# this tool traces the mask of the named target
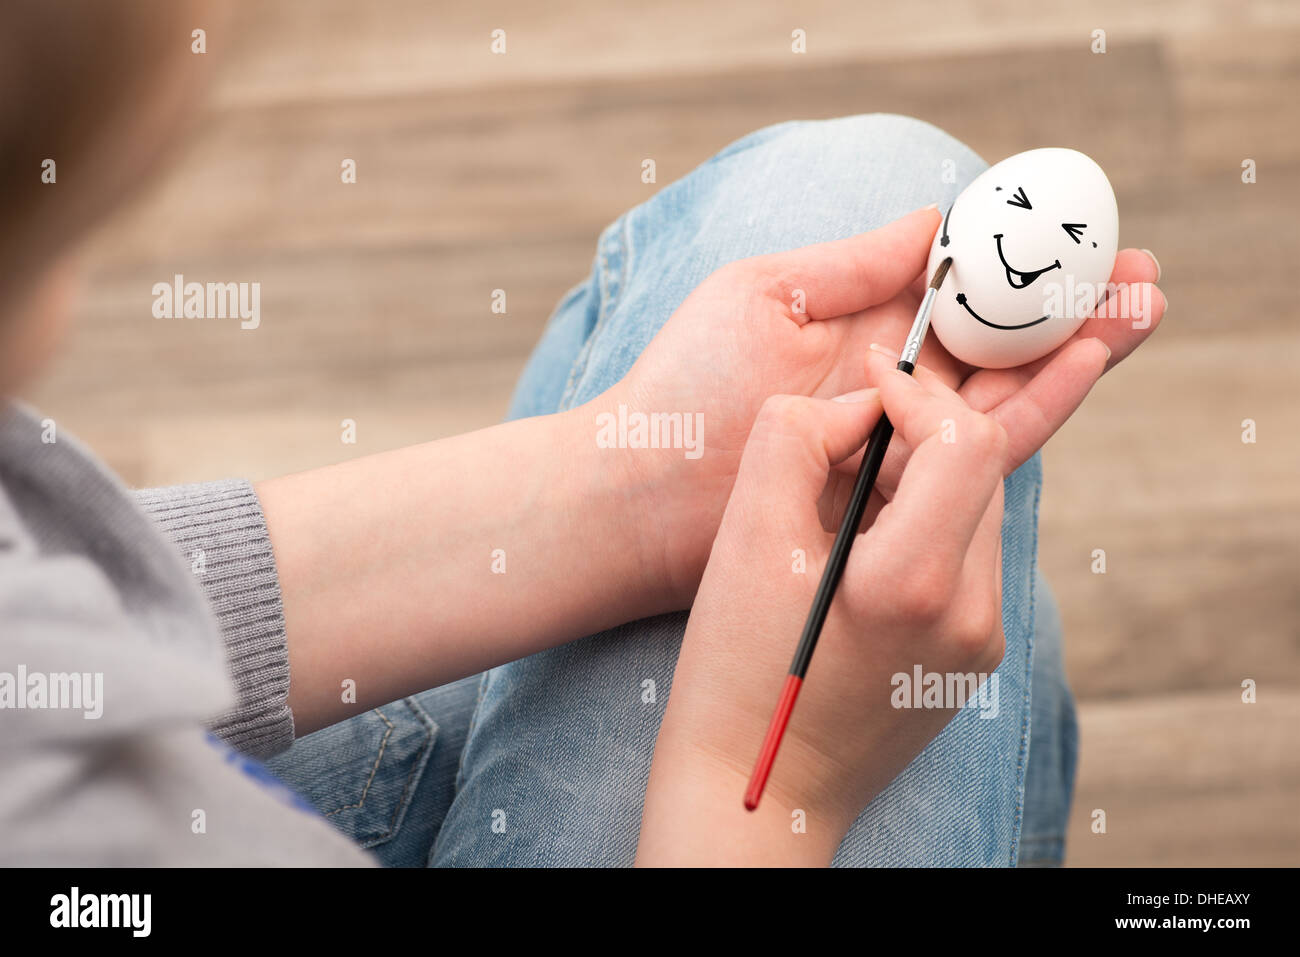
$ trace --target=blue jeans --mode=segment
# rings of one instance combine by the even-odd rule
[[[687,617],[682,612],[627,624],[392,704],[304,738],[271,766],[349,834],[390,865],[625,865],[633,861],[652,753],[667,694],[646,705],[638,692],[646,676],[668,690]],[[785,123],[748,135],[616,221],[600,237],[591,275],[560,302],[518,385],[510,416],[538,416],[585,402],[617,382],[685,296],[709,274],[730,261],[869,231],[931,201],[944,207],[987,165],[967,147],[923,121],[893,115],[866,115],[828,121]],[[860,815],[834,858],[837,865],[980,865],[1053,864],[1061,860],[1076,754],[1074,709],[1062,670],[1060,620],[1036,565],[1037,510],[1042,469],[1037,455],[1006,480],[1003,529],[1003,620],[1007,650],[999,671],[1000,711],[989,721],[973,702]]]

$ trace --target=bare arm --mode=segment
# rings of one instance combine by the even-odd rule
[[[566,413],[534,418],[264,482],[258,488],[277,562],[287,628],[291,683],[289,697],[298,733],[305,733],[374,706],[626,621],[671,609],[674,600],[660,584],[662,557],[647,548],[642,526],[655,520],[646,487],[626,465],[628,450],[598,448],[594,410],[583,407]],[[356,703],[343,703],[343,681],[355,680]]]

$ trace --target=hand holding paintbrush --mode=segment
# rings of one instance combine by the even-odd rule
[[[893,369],[896,360],[873,350],[866,359],[869,388],[834,400],[784,396],[768,400],[754,425],[692,612],[654,760],[642,831],[642,863],[669,861],[654,835],[698,825],[701,860],[718,861],[718,834],[748,834],[751,838],[728,845],[731,863],[766,863],[774,841],[791,834],[791,812],[805,813],[808,831],[779,852],[780,860],[824,863],[859,811],[952,718],[953,710],[899,710],[891,706],[891,677],[920,663],[928,671],[992,671],[1002,656],[999,555],[1005,434],[991,418],[974,412],[932,373],[920,368],[917,380]],[[790,637],[803,624],[820,570],[830,559],[836,536],[825,527],[821,506],[829,499],[843,500],[854,470],[841,471],[882,420],[882,403],[908,456],[905,465],[891,458],[866,506],[866,526],[851,551],[764,804],[752,815],[742,809],[738,793],[790,655]],[[795,548],[806,554],[806,574],[790,567]]]
[[[745,793],[745,807],[753,811],[758,804],[820,636],[821,631],[848,561],[850,551],[858,533],[894,430],[890,417],[886,414],[880,417],[869,438],[839,531],[832,546],[788,674]],[[928,329],[930,313],[952,260],[945,257],[938,266],[923,299],[896,368],[907,375],[912,375]]]
[[[1092,159],[1072,149],[1046,148],[1019,153],[984,171],[956,198],[931,249],[932,278],[896,368],[910,376],[924,343],[939,290],[957,256],[957,292],[936,311],[936,330],[951,353],[969,364],[994,369],[1020,366],[1043,358],[1068,340],[1109,292],[1100,288],[1116,264],[1118,217],[1114,195],[1106,175]],[[756,809],[858,531],[894,429],[887,416],[880,419],[867,444],[858,477],[812,604],[793,660],[743,799],[748,810]]]
[[[962,362],[933,337],[925,350],[935,371],[917,365],[914,380],[878,351],[867,354],[867,388],[832,401],[779,395],[766,403],[754,425],[698,590],[657,745],[645,801],[639,863],[827,863],[861,810],[922,751],[956,713],[949,707],[913,710],[892,707],[893,678],[902,671],[990,672],[1001,658],[1001,478],[1021,466],[1066,421],[1104,371],[1134,350],[1159,323],[1165,300],[1153,286],[1159,268],[1148,254],[1126,249],[1116,257],[1110,283],[1142,292],[1121,299],[1118,313],[1086,319],[1060,348],[1016,368],[980,368]],[[827,605],[818,650],[760,806],[748,813],[739,800],[783,685],[795,639],[806,624],[844,512],[858,468],[851,462],[879,425],[881,400],[898,432],[853,539],[834,602]],[[968,203],[932,237],[931,267],[940,266],[950,247],[978,260],[983,237],[1013,293],[1038,294],[1038,280],[1064,275],[1071,256],[1051,243],[1076,243],[1077,216],[1053,233],[1051,193],[1034,182],[1031,212],[1016,188],[1011,203],[991,181],[992,210],[974,216]],[[1004,307],[1013,341],[1032,333],[1041,351],[1060,341],[1048,322],[1016,318],[1027,301]],[[971,283],[987,271],[951,269],[940,304],[968,315]],[[988,220],[1004,215],[1044,226],[1034,250],[1024,243],[1029,236]],[[902,242],[884,260],[865,256],[854,287],[879,291],[862,273],[910,254]],[[792,251],[782,278],[802,277],[819,257],[810,249]],[[885,307],[846,319],[852,332],[864,329],[891,310]],[[922,336],[913,336],[908,363],[918,361]],[[896,314],[881,339],[897,342]],[[946,409],[936,437],[932,414]],[[813,334],[824,328],[822,320],[800,328]],[[968,537],[969,515],[984,508]],[[683,836],[693,853],[682,857]]]

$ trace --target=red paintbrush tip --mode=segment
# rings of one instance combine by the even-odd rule
[[[775,709],[748,785],[744,800],[746,809],[752,811],[757,808],[803,681],[798,675],[789,673]]]

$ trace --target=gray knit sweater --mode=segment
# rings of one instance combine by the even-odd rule
[[[370,858],[272,782],[244,755],[267,756],[290,746],[293,736],[285,630],[275,563],[259,502],[248,482],[237,480],[130,493],[55,424],[13,405],[0,407],[0,865],[366,864]]]

